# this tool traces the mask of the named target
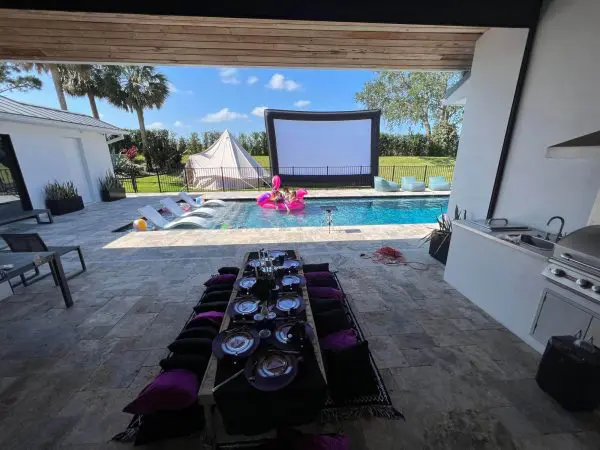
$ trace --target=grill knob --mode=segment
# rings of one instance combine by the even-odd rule
[[[581,287],[584,288],[589,288],[591,285],[590,281],[581,278],[576,280],[576,284]]]
[[[600,285],[595,285],[591,287],[591,290],[596,293],[600,293]]]
[[[565,272],[563,269],[557,268],[553,268],[550,270],[552,274],[558,277],[562,277],[565,276]]]

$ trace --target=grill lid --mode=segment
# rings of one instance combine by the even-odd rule
[[[567,264],[580,266],[577,268],[588,271],[596,271],[600,272],[600,225],[589,226],[584,227],[571,233],[559,241],[555,246],[553,255],[553,259]]]

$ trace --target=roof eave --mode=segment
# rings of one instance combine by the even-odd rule
[[[72,129],[82,131],[89,131],[101,134],[130,134],[125,130],[117,128],[101,127],[79,124],[42,118],[38,118],[7,113],[0,112],[0,120],[34,125],[51,126],[58,126],[62,128]]]

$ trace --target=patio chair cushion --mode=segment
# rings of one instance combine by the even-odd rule
[[[213,276],[204,283],[205,286],[209,286],[218,284],[222,284],[233,285],[236,279],[236,275],[227,273],[229,274],[227,274],[217,275]]]
[[[223,291],[213,291],[203,295],[198,304],[204,304],[212,302],[229,301],[232,291],[230,290],[225,290]]]
[[[204,291],[205,294],[216,291],[231,291],[232,289],[232,284],[216,284],[208,286],[207,286]]]
[[[197,395],[199,388],[199,383],[198,379],[194,373],[187,370],[177,369],[160,373],[153,381],[144,388],[136,398],[123,409],[124,412],[135,414],[149,414],[158,411],[182,409],[198,401]]]
[[[351,328],[351,325],[343,309],[341,308],[314,314],[314,319],[317,330],[317,335],[326,336],[330,334]]]
[[[309,298],[313,297],[318,298],[331,298],[336,299],[342,301],[344,296],[340,290],[333,287],[307,286]]]
[[[319,263],[317,264],[304,264],[303,266],[303,270],[306,275],[306,273],[315,272],[329,272],[329,263]]]
[[[338,286],[337,282],[331,272],[310,272],[305,274],[306,281],[308,286],[326,287],[330,287],[337,288]]]
[[[358,396],[376,394],[378,393],[378,385],[373,375],[368,346],[368,342],[365,340],[350,347],[339,350],[325,350],[324,353],[328,383],[333,400],[341,403]]]
[[[228,274],[232,274],[237,276],[240,270],[238,267],[229,267],[225,266],[218,269],[218,273],[221,275]]]
[[[312,311],[316,314],[317,313],[328,311],[335,309],[340,309],[343,307],[341,302],[336,299],[331,299],[311,298],[310,301]]]
[[[200,326],[196,327],[182,331],[177,337],[176,340],[190,338],[205,338],[214,339],[218,333],[218,328],[214,326]]]
[[[194,373],[197,377],[202,378],[206,370],[210,356],[211,355],[189,354],[173,354],[167,358],[162,359],[159,364],[164,371],[176,369],[181,369],[188,370]]]
[[[194,307],[194,311],[197,313],[216,312],[222,314],[227,310],[228,301],[218,301],[220,302],[215,302],[203,303],[203,302]],[[192,319],[193,320],[196,318]]]
[[[137,431],[134,444],[137,446],[144,445],[163,440],[186,436],[199,432],[204,428],[205,424],[204,412],[203,407],[196,402],[196,403],[177,411],[160,411],[150,414],[144,415],[140,426]]]
[[[218,330],[220,327],[222,319],[221,317],[214,317],[210,318],[206,317],[196,317],[195,320],[188,322],[185,327],[186,332],[188,330],[194,329],[198,327],[212,327]]]
[[[168,348],[170,351],[176,354],[199,354],[201,355],[210,356],[212,349],[212,339],[208,338],[185,338],[176,340],[169,345]]]
[[[339,350],[351,347],[357,344],[357,332],[353,329],[347,329],[338,332],[329,334],[320,340],[320,345],[321,349],[335,350]]]

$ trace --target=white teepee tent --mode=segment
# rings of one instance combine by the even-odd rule
[[[184,170],[184,176],[189,186],[197,190],[214,190],[258,188],[267,184],[268,174],[258,163],[237,141],[226,129],[216,142],[204,152],[196,154],[190,156]]]

